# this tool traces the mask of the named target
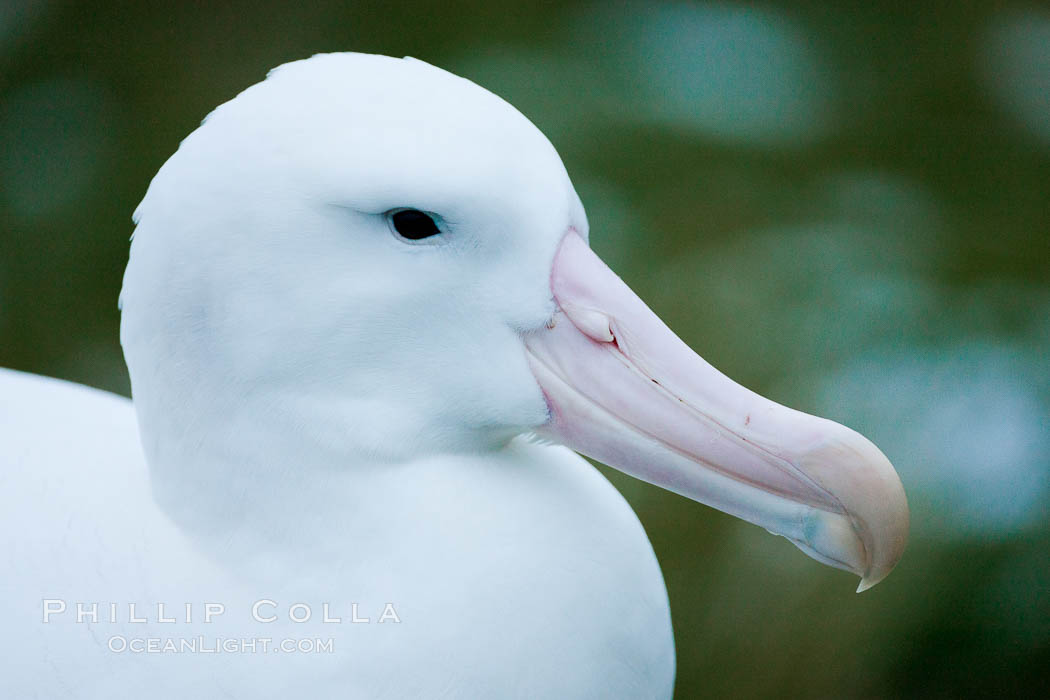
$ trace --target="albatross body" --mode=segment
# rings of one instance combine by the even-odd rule
[[[0,372],[1,547],[9,564],[1,604],[5,685],[18,697],[667,698],[673,693],[675,662],[668,601],[660,570],[641,525],[619,493],[574,450],[781,534],[823,563],[856,572],[866,588],[884,577],[900,557],[907,534],[907,508],[897,475],[877,447],[847,428],[779,406],[731,382],[688,349],[589,249],[587,218],[557,153],[543,135],[510,105],[475,85],[417,60],[334,53],[284,66],[210,115],[160,170],[140,207],[122,294],[122,337],[135,403],[86,388],[12,372]]]
[[[212,534],[189,535],[156,507],[130,401],[94,389],[0,370],[0,420],[5,436],[3,551],[9,560],[0,607],[7,622],[3,664],[7,697],[80,698],[201,698],[670,697],[675,667],[668,601],[656,559],[637,519],[615,489],[593,468],[567,449],[517,439],[493,454],[428,457],[349,476],[293,473],[281,488],[253,494],[257,507]],[[199,639],[208,650],[224,639],[333,639],[333,651],[148,652],[120,651],[125,640]],[[310,606],[311,621],[291,623],[288,610],[296,602]],[[44,600],[64,600],[67,609],[43,624]],[[203,623],[208,603],[225,605],[225,612]],[[84,623],[77,623],[76,603],[85,603]],[[323,623],[324,603],[339,623]],[[157,602],[166,604],[162,615],[175,623],[158,622]],[[128,602],[136,602],[135,617],[147,622],[130,622]],[[185,602],[192,603],[190,624],[185,622]],[[116,623],[110,623],[110,603],[116,603]],[[88,614],[97,601],[97,624]]]

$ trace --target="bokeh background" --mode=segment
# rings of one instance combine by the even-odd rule
[[[127,394],[116,305],[134,209],[157,168],[207,113],[281,63],[324,51],[350,50],[416,56],[471,78],[512,102],[546,132],[561,153],[589,212],[594,248],[700,353],[735,379],[781,402],[849,424],[875,440],[897,466],[911,498],[912,544],[895,573],[879,587],[858,597],[853,577],[819,566],[778,537],[610,471],[640,515],[665,570],[677,633],[679,697],[1050,697],[1050,365],[1050,9],[1021,2],[840,3],[804,2],[737,5],[678,1],[504,4],[483,0],[392,2],[81,2],[2,0],[0,4],[0,365],[52,375]]]

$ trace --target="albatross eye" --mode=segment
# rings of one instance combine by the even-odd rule
[[[405,239],[414,240],[419,240],[440,234],[441,232],[433,218],[424,212],[414,209],[400,209],[389,214],[391,224],[397,233]]]

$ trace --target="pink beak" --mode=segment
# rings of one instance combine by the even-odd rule
[[[783,535],[816,560],[861,575],[858,592],[874,586],[890,572],[905,550],[910,515],[902,484],[889,461],[870,441],[845,426],[776,404],[735,383],[694,353],[593,252],[574,230],[563,238],[552,267],[551,288],[559,309],[549,327],[525,338],[531,367],[548,400],[551,420],[538,432],[610,466]]]

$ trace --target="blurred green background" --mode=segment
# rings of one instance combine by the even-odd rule
[[[909,493],[913,517],[911,545],[896,572],[882,585],[858,597],[854,578],[812,562],[780,538],[614,472],[608,474],[631,501],[652,537],[669,589],[678,641],[678,697],[1050,697],[1050,366],[1050,10],[1036,5],[973,2],[867,3],[847,10],[822,1],[749,5],[676,2],[503,4],[480,0],[389,2],[61,2],[57,0],[1,0],[0,5],[0,365],[66,378],[127,394],[128,383],[118,342],[117,300],[135,206],[157,168],[209,111],[284,62],[324,51],[350,50],[416,56],[466,76],[506,98],[535,122],[559,148],[590,215],[594,248],[700,353],[735,379],[783,403],[844,422],[872,438],[895,463]]]

